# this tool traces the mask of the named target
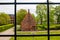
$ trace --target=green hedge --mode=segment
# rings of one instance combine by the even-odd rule
[[[49,29],[52,30],[59,30],[60,28],[60,24],[53,24],[49,26]],[[46,29],[48,29],[47,27]]]
[[[22,26],[18,25],[17,26],[16,31],[21,31],[21,28],[20,27]]]
[[[53,24],[49,26],[50,31],[51,30],[60,30],[60,24]],[[48,28],[46,25],[38,25],[36,26],[37,30],[47,30]]]
[[[36,29],[39,30],[45,30],[46,26],[42,25],[36,25]]]
[[[51,27],[49,28],[56,28],[56,26],[60,26],[60,24],[54,24],[49,26]]]
[[[4,31],[14,26],[13,24],[7,24],[9,25],[4,25],[0,26],[0,32]]]
[[[43,25],[37,24],[36,26],[36,30],[40,31],[41,30],[48,30],[48,26],[47,25]],[[53,24],[49,26],[49,29],[52,30],[59,30],[60,28],[60,24]],[[16,29],[18,31],[22,30],[21,29],[19,24]]]

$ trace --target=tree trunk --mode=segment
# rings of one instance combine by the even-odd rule
[[[60,15],[58,15],[57,22],[57,24],[60,24]]]
[[[42,24],[42,17],[41,19],[41,26]]]

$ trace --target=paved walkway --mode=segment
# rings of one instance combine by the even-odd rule
[[[5,31],[0,33],[0,35],[14,35],[14,28],[11,28]],[[8,40],[12,37],[0,37],[0,40]]]
[[[14,28],[15,27],[11,28],[5,31],[0,33],[0,35],[14,35]]]
[[[0,37],[0,40],[10,40],[11,37]]]

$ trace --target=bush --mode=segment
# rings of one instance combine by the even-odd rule
[[[13,24],[10,24],[6,25],[0,26],[0,32],[4,31],[14,26]]]
[[[18,28],[16,29],[17,31],[21,31],[20,27],[16,27]]]
[[[19,31],[21,31],[20,25],[17,25],[17,26],[16,30]]]
[[[50,25],[50,30],[59,30],[60,28],[60,24],[52,24],[54,25]]]
[[[45,30],[45,26],[41,25],[38,25],[36,26],[37,30]]]
[[[60,30],[60,24],[53,24],[49,26],[49,29],[52,30]],[[45,25],[39,25],[41,24],[37,25],[37,30],[48,30],[47,26]]]
[[[60,24],[56,25],[56,29],[59,30],[60,29],[60,25],[58,25]]]

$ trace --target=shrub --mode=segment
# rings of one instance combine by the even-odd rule
[[[10,24],[6,25],[0,26],[0,32],[4,31],[14,26],[13,24]]]
[[[36,26],[37,30],[45,30],[45,26],[41,25],[38,25]]]
[[[60,28],[60,24],[58,24],[57,26],[56,24],[56,29],[59,30]]]
[[[21,30],[20,27],[16,27],[18,28],[15,30],[20,31]]]
[[[17,26],[16,30],[19,31],[21,31],[20,25],[17,25]]]
[[[59,30],[60,28],[60,24],[52,24],[54,25],[50,25],[50,30]]]
[[[51,24],[49,27],[50,30],[60,30],[60,24]],[[41,25],[39,24],[35,27],[37,27],[37,30],[48,30],[47,25]]]

